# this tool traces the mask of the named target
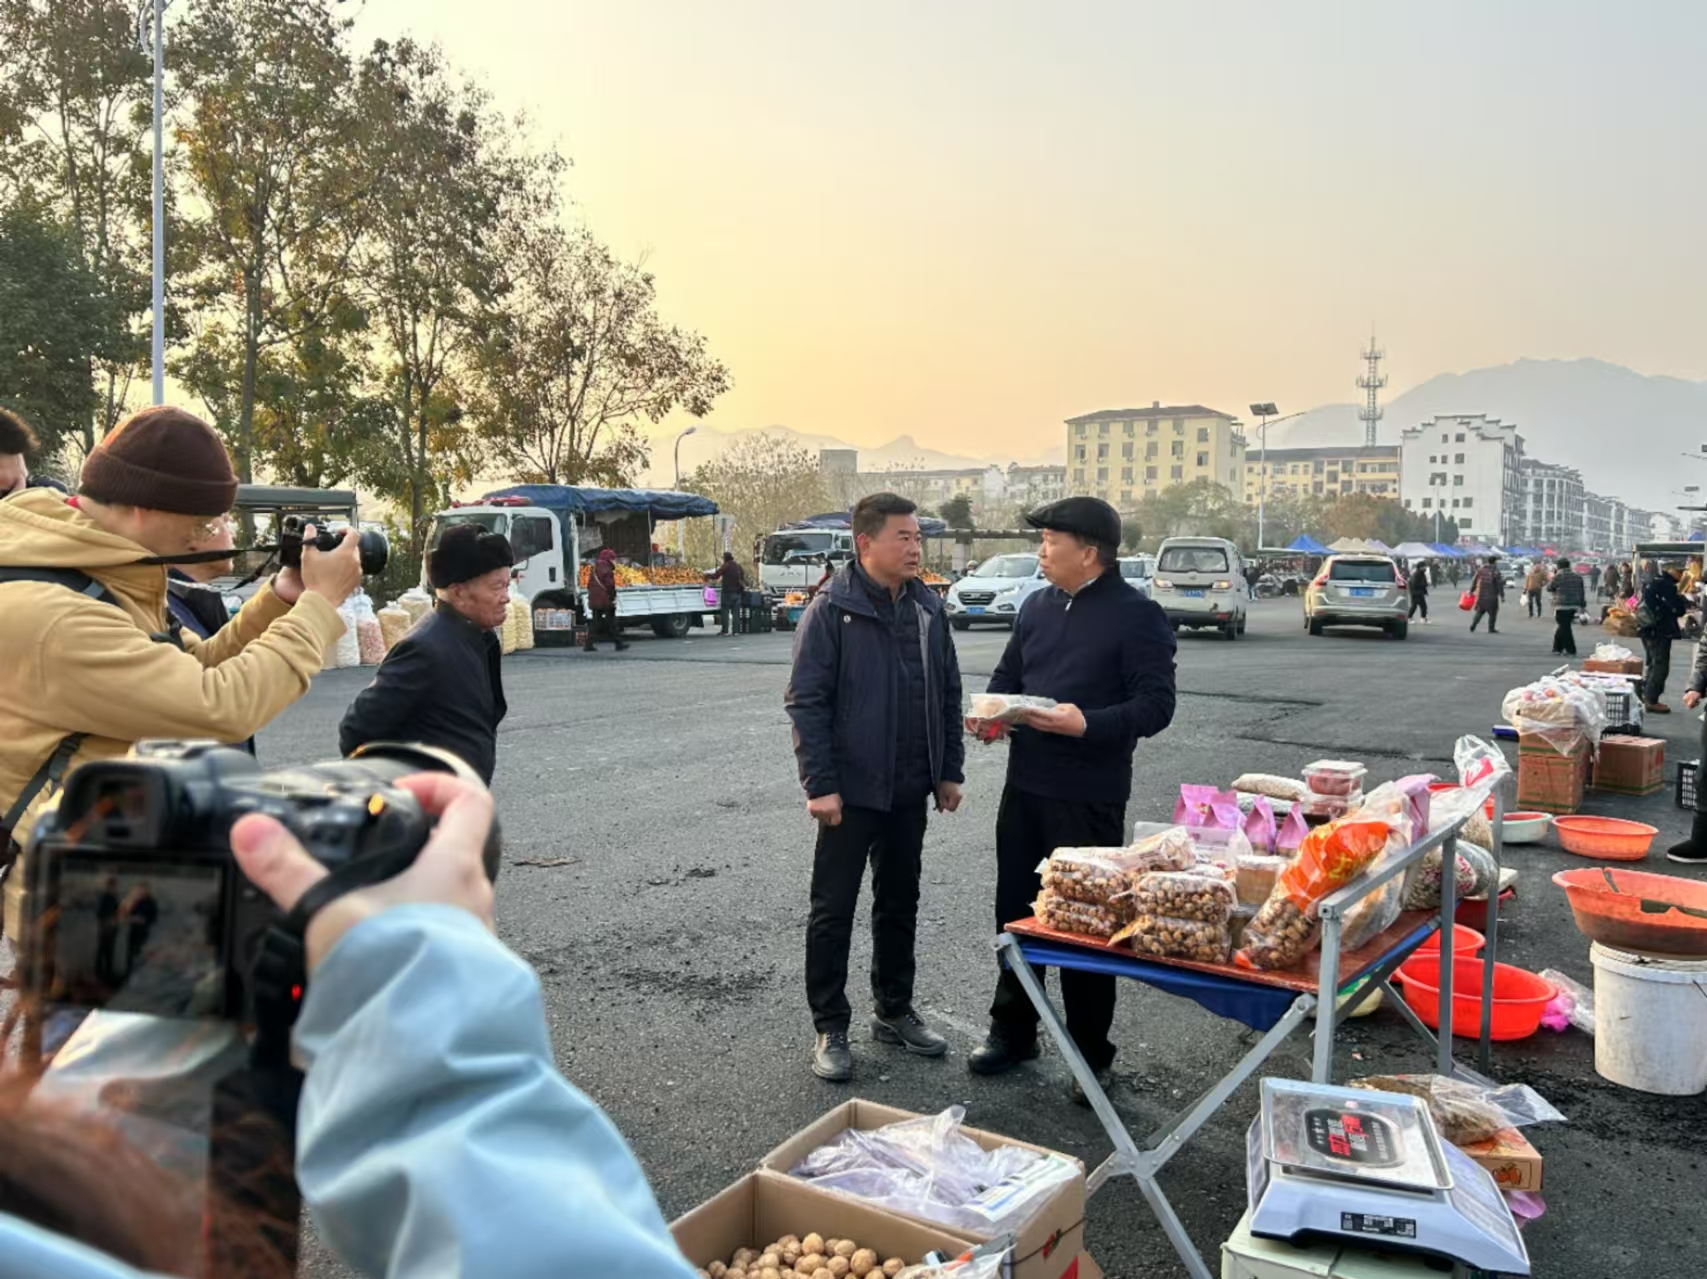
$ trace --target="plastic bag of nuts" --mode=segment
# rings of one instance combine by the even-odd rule
[[[1300,964],[1320,938],[1319,925],[1313,914],[1301,910],[1287,895],[1284,889],[1278,886],[1245,928],[1235,962],[1240,967],[1269,970],[1290,969]]]
[[[1166,829],[1137,840],[1130,848],[1124,851],[1120,863],[1134,873],[1190,870],[1198,861],[1196,847],[1187,829],[1182,826],[1171,826]]]
[[[1141,913],[1132,922],[1121,929],[1113,938],[1116,943],[1125,942],[1137,953],[1214,964],[1226,964],[1231,954],[1231,939],[1227,921],[1217,922]]]
[[[1118,929],[1124,921],[1114,907],[1068,900],[1046,890],[1034,902],[1034,912],[1039,922],[1053,930],[1107,941]]]
[[[1224,878],[1208,873],[1176,872],[1158,872],[1139,876],[1128,898],[1134,917],[1148,915],[1225,925],[1236,904],[1236,896],[1232,885]]]
[[[1043,886],[1060,898],[1092,904],[1105,904],[1130,888],[1128,872],[1114,859],[1125,850],[1090,848],[1060,848],[1037,867]]]

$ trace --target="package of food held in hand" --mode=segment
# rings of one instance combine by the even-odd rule
[[[1233,949],[1228,921],[1215,922],[1153,914],[1141,913],[1112,937],[1116,944],[1128,944],[1135,953],[1159,957],[1184,959],[1207,964],[1226,964]]]
[[[1136,915],[1166,916],[1181,919],[1197,920],[1224,925],[1236,904],[1236,897],[1232,884],[1217,875],[1189,872],[1160,872],[1138,876],[1127,899]]]
[[[1046,890],[1034,902],[1034,912],[1038,921],[1048,928],[1058,931],[1087,937],[1097,940],[1108,940],[1121,926],[1124,921],[1112,906],[1071,901]]]
[[[1129,874],[1119,859],[1127,850],[1095,848],[1060,848],[1036,868],[1044,887],[1063,899],[1101,905],[1128,891],[1131,885]]]
[[[1050,709],[1057,705],[1056,701],[1050,698],[1016,694],[981,693],[972,695],[968,716],[970,720],[994,722],[1012,726],[1022,723],[1025,711],[1035,709]]]

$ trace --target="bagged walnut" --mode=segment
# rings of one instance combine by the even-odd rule
[[[1126,892],[1130,886],[1129,875],[1116,859],[1125,850],[1085,848],[1060,848],[1036,868],[1044,887],[1064,899],[1094,904],[1106,904],[1113,898]]]
[[[1225,878],[1205,873],[1179,872],[1160,872],[1139,876],[1126,899],[1137,916],[1152,915],[1224,925],[1236,904],[1234,888]]]
[[[1197,864],[1198,858],[1195,844],[1186,828],[1182,826],[1171,826],[1164,830],[1138,840],[1128,849],[1121,863],[1134,873],[1189,870]]]
[[[1298,907],[1287,895],[1285,889],[1278,885],[1269,899],[1245,928],[1234,962],[1244,968],[1271,970],[1289,969],[1298,966],[1319,941],[1320,931],[1317,921]]]
[[[1259,908],[1271,895],[1280,873],[1289,864],[1290,858],[1252,853],[1237,857],[1235,867],[1235,891],[1239,903]]]
[[[1034,902],[1034,912],[1039,922],[1053,930],[1105,941],[1112,937],[1123,922],[1114,908],[1107,905],[1098,905],[1073,901],[1059,897],[1046,889]]]
[[[1226,964],[1231,954],[1231,938],[1227,921],[1215,922],[1141,913],[1114,936],[1113,942],[1129,944],[1136,953],[1168,958],[1184,959],[1209,964]]]

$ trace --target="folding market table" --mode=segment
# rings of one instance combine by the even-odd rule
[[[1484,1082],[1483,1076],[1458,1065],[1453,1059],[1450,1026],[1453,992],[1451,929],[1455,912],[1455,874],[1442,873],[1442,903],[1437,910],[1404,912],[1394,925],[1354,952],[1342,949],[1344,920],[1351,908],[1382,886],[1416,867],[1431,850],[1441,848],[1443,868],[1454,867],[1462,821],[1429,834],[1374,873],[1363,876],[1320,903],[1321,943],[1300,969],[1264,971],[1137,955],[1127,949],[1051,930],[1032,918],[1011,923],[996,944],[1000,959],[1013,969],[1114,1145],[1114,1153],[1088,1177],[1087,1190],[1092,1195],[1114,1176],[1132,1176],[1193,1279],[1214,1279],[1159,1185],[1159,1174],[1169,1160],[1302,1023],[1314,1016],[1313,1082],[1332,1083],[1334,1038],[1340,1025],[1377,989],[1436,1051],[1438,1074]],[[1255,1046],[1193,1104],[1139,1144],[1115,1110],[1048,999],[1033,964],[1122,976],[1192,1000],[1214,1014],[1265,1032]],[[1443,923],[1447,933],[1440,970],[1440,1002],[1449,1032],[1438,1036],[1421,1021],[1389,983],[1400,964]],[[1488,896],[1478,1065],[1483,1073],[1490,1067],[1493,966],[1497,951],[1498,888],[1506,779],[1495,789],[1493,815],[1495,886]]]

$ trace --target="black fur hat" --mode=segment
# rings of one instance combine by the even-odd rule
[[[434,589],[443,589],[472,580],[496,569],[513,567],[514,559],[510,543],[503,535],[487,532],[474,524],[457,524],[445,531],[436,547],[430,553],[428,562],[429,580]]]

